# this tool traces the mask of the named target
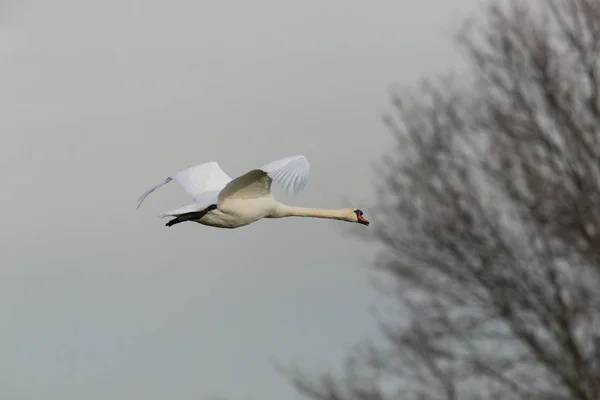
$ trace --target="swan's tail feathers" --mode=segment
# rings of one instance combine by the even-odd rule
[[[179,208],[161,213],[156,217],[160,218],[171,217],[176,217],[181,215],[204,210],[207,206],[198,203],[194,203]]]
[[[165,185],[171,181],[172,179],[173,178],[169,177],[162,182],[156,185],[149,189],[141,195],[138,199],[138,204],[136,209],[140,209],[139,208],[147,196],[157,189]]]

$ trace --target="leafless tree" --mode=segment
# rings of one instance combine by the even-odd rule
[[[466,56],[467,70],[449,78],[429,80],[416,90],[392,96],[393,113],[384,119],[398,146],[379,166],[383,179],[379,186],[380,197],[372,227],[372,239],[385,246],[376,264],[394,307],[379,310],[383,341],[365,345],[350,358],[343,378],[333,374],[317,377],[286,370],[296,389],[309,398],[330,400],[432,399],[600,399],[600,33],[600,0],[516,0],[490,4],[457,35],[457,43]]]

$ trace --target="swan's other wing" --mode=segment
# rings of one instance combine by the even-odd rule
[[[309,164],[306,157],[299,155],[281,159],[265,165],[259,169],[255,169],[229,182],[219,194],[219,202],[220,204],[227,199],[246,199],[257,198],[270,195],[271,185],[273,181],[279,184],[289,192],[297,192],[304,188],[306,184],[309,170]]]
[[[188,168],[168,177],[162,182],[149,189],[140,196],[138,200],[138,208],[149,194],[155,190],[165,185],[171,181],[176,181],[185,191],[190,196],[198,203],[203,203],[213,201],[217,198],[218,194],[232,179],[222,170],[217,162],[209,162]]]
[[[223,171],[217,162],[209,162],[191,167],[177,173],[171,177],[184,188],[185,192],[197,202],[203,202],[206,192],[218,192],[224,188],[232,179]]]

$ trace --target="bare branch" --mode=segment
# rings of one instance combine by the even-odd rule
[[[383,119],[398,146],[378,165],[380,198],[372,238],[385,247],[374,267],[395,286],[391,295],[398,305],[398,312],[379,321],[384,340],[353,356],[342,380],[326,374],[321,380],[291,375],[296,388],[311,399],[359,399],[600,399],[600,0],[513,0],[489,5],[481,19],[473,19],[459,34],[456,41],[469,62],[468,80],[452,78],[424,81],[417,90],[393,93],[391,100],[393,111]]]

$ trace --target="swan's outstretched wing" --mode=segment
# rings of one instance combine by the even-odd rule
[[[289,192],[297,192],[305,187],[307,180],[310,166],[306,158],[301,155],[297,155],[278,160],[265,165],[259,169],[255,169],[229,182],[219,194],[219,204],[228,199],[245,199],[262,197],[270,194],[271,185],[273,181],[279,184]]]
[[[264,171],[271,179],[282,186],[286,191],[297,193],[305,187],[307,182],[310,165],[304,155],[297,155],[270,162],[259,169]]]
[[[198,203],[203,203],[212,202],[211,205],[216,201],[218,194],[232,179],[220,168],[217,162],[209,162],[188,168],[168,177],[162,182],[154,186],[141,195],[138,201],[138,208],[149,194],[155,190],[163,186],[171,181],[176,181],[185,191],[190,196]]]

